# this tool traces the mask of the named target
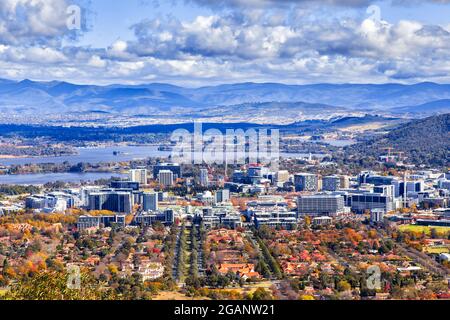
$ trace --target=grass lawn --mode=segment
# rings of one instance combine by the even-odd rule
[[[450,251],[448,247],[442,246],[436,246],[434,247],[427,247],[423,250],[426,252],[432,254],[449,253]]]
[[[153,300],[164,300],[162,301],[170,300],[209,300],[211,299],[203,297],[197,298],[187,297],[187,296],[179,292],[172,292],[162,291],[164,292],[160,292]]]
[[[242,288],[240,287],[232,288],[228,288],[226,289],[234,290],[242,294],[243,293],[252,293],[258,289],[259,288],[263,288],[267,290],[270,290],[270,288],[273,284],[272,282],[268,281],[264,281],[260,282],[251,284],[245,284]]]
[[[425,232],[428,236],[431,232],[431,229],[436,229],[436,230],[439,235],[444,236],[448,233],[450,232],[450,227],[430,227],[426,226],[410,225],[403,225],[399,227],[400,232],[401,231],[409,231],[419,233],[421,233]]]

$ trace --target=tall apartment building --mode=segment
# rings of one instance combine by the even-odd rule
[[[289,173],[287,170],[281,170],[277,172],[276,171],[275,178],[275,182],[278,183],[283,183],[289,181],[290,174]]]
[[[147,169],[143,168],[140,168],[136,169],[131,169],[129,173],[129,177],[130,181],[135,182],[137,182],[142,185],[147,185],[148,171]]]
[[[344,175],[340,175],[340,188],[346,189],[350,187],[350,180],[348,176]]]
[[[341,187],[341,177],[339,176],[326,176],[322,178],[322,190],[325,191],[336,191],[340,189]]]
[[[311,195],[309,196],[300,196],[297,203],[298,207],[298,215],[303,216],[307,215],[310,216],[337,216],[344,213],[345,207],[344,198],[339,195]]]
[[[158,194],[156,193],[143,193],[142,196],[142,209],[145,211],[157,211],[158,209]]]
[[[168,187],[168,186],[172,186],[174,183],[174,174],[172,171],[168,170],[160,170],[158,173],[158,182],[162,185]]]
[[[153,168],[153,175],[154,179],[157,179],[158,177],[159,172],[163,170],[166,171],[170,171],[173,173],[174,179],[177,179],[182,177],[182,172],[181,167],[179,164],[175,163],[163,163],[161,164],[155,165]]]
[[[295,188],[297,192],[304,191],[316,192],[319,188],[319,180],[317,176],[313,174],[307,173],[301,173],[299,174],[295,174],[294,177],[294,182]]]
[[[207,169],[203,168],[201,170],[200,168],[199,181],[200,185],[203,187],[207,187],[209,184],[209,174]]]
[[[228,202],[230,199],[230,190],[228,189],[221,189],[223,190],[218,190],[215,194],[215,202],[217,203]]]

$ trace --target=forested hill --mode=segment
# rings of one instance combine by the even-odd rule
[[[376,138],[371,141],[355,145],[348,148],[346,154],[361,157],[368,157],[370,156],[377,157],[387,152],[383,149],[387,147],[392,147],[397,151],[405,152],[405,156],[407,157],[407,161],[417,165],[450,166],[450,113],[431,117],[421,120],[414,121],[403,125],[384,136]]]

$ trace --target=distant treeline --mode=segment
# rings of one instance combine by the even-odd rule
[[[32,186],[12,185],[0,185],[0,194],[11,195],[31,194],[35,194],[40,192],[40,188],[36,186]]]

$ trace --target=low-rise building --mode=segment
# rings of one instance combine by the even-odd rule
[[[113,225],[121,226],[121,227],[125,226],[126,220],[126,216],[124,215],[99,216],[94,216],[84,215],[78,218],[77,225],[77,230],[81,231],[92,228],[109,227]]]

